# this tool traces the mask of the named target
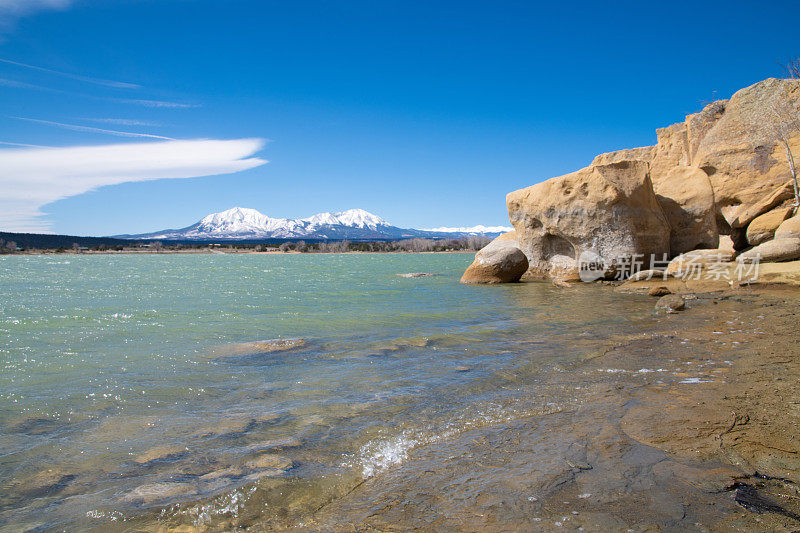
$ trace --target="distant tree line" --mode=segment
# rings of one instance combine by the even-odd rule
[[[130,241],[116,239],[90,238],[44,235],[42,239],[32,234],[4,234],[8,235],[23,235],[22,241],[6,240],[0,236],[0,254],[48,252],[60,253],[105,252],[193,252],[217,251],[234,253],[251,251],[262,252],[274,251],[302,253],[390,252],[422,252],[477,251],[493,240],[486,236],[472,236],[450,239],[435,239],[415,238],[392,241],[353,242],[348,240],[311,242],[302,240],[279,242],[230,242],[210,243],[206,242]]]

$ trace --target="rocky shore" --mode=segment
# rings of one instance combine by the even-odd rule
[[[557,399],[568,391],[575,401],[555,404],[541,413],[467,431],[448,441],[414,449],[403,465],[368,481],[343,498],[319,510],[304,527],[335,532],[344,523],[359,524],[357,530],[553,531],[562,528],[581,531],[794,531],[800,526],[800,448],[796,439],[800,420],[800,335],[796,330],[800,289],[761,287],[693,294],[686,302],[689,312],[663,318],[638,334],[618,336],[603,343],[585,362],[538,384],[536,393]],[[573,290],[591,290],[581,285]]]
[[[510,479],[500,479],[490,497],[477,491],[458,506],[461,510],[436,522],[458,528],[500,530],[511,526],[546,531],[562,526],[585,531],[660,531],[664,530],[729,531],[797,531],[800,526],[800,390],[800,333],[797,329],[800,277],[800,218],[793,155],[800,153],[800,80],[767,79],[708,106],[677,124],[657,130],[657,145],[598,155],[589,167],[508,194],[506,201],[513,229],[479,252],[461,280],[465,283],[502,283],[545,279],[566,290],[581,290],[574,282],[593,281],[611,285],[620,293],[650,295],[657,311],[671,316],[636,336],[618,341],[586,364],[598,372],[590,382],[566,385],[595,391],[564,420],[517,422],[496,430],[493,439],[462,442],[463,452],[506,470]],[[560,450],[546,432],[573,431],[575,445]],[[487,479],[491,468],[463,465],[462,479]],[[425,503],[421,503],[404,512],[425,514]],[[436,472],[431,477],[443,485],[448,474]],[[402,480],[386,480],[397,492]]]
[[[800,259],[800,218],[793,156],[800,153],[800,80],[767,79],[737,92],[728,100],[717,100],[679,123],[657,130],[657,145],[601,154],[588,167],[508,194],[505,202],[514,231],[500,237],[476,255],[476,260],[464,273],[463,283],[500,283],[534,279],[552,279],[559,283],[586,280],[586,264],[594,265],[593,279],[624,279],[644,269],[666,270],[669,275],[681,274],[670,261],[692,262],[692,274],[720,270],[719,264],[775,263]],[[736,277],[734,284],[749,283],[751,278]]]

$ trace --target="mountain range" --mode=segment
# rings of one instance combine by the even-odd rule
[[[196,223],[181,229],[167,229],[151,233],[131,235],[120,235],[114,237],[127,239],[196,240],[293,239],[331,239],[335,240],[398,239],[419,237],[430,238],[448,238],[475,235],[495,236],[512,229],[500,226],[490,227],[483,226],[451,228],[438,228],[427,230],[401,228],[391,225],[381,218],[362,209],[352,209],[336,213],[321,213],[302,219],[272,218],[254,209],[235,207],[228,210],[208,215]]]

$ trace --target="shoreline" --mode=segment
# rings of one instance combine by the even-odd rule
[[[509,406],[520,405],[515,414],[443,434],[439,425],[433,438],[387,450],[400,459],[365,479],[358,474],[336,482],[296,478],[291,499],[282,494],[290,486],[269,478],[247,487],[255,502],[235,512],[210,519],[200,530],[248,530],[339,531],[356,523],[361,530],[514,530],[549,531],[562,527],[591,531],[714,530],[797,530],[800,514],[800,455],[793,431],[800,426],[800,396],[795,385],[800,379],[800,334],[796,330],[796,311],[800,302],[800,289],[783,285],[741,286],[691,284],[673,278],[672,288],[687,295],[686,311],[660,316],[651,311],[656,299],[642,293],[649,285],[663,285],[661,279],[628,283],[578,284],[564,290],[546,283],[523,283],[502,290],[522,321],[536,324],[545,316],[560,327],[517,344],[535,363],[538,344],[551,337],[556,345],[543,350],[573,352],[581,358],[560,357],[554,368],[543,367],[527,374],[514,367],[492,374],[491,391],[509,391]],[[145,510],[124,518],[131,527],[157,531],[188,530],[192,511],[226,500],[224,495]],[[576,317],[575,325],[589,327],[571,330],[564,310],[576,311],[575,303],[596,303],[601,323]],[[616,326],[604,320],[635,309],[635,319]],[[297,468],[314,467],[314,457],[300,455]]]
[[[590,531],[711,530],[754,530],[795,531],[800,524],[800,444],[794,435],[800,424],[800,392],[795,385],[800,377],[800,333],[796,329],[795,311],[800,303],[800,290],[783,286],[698,293],[684,314],[664,316],[658,327],[614,342],[583,363],[583,375],[565,376],[561,385],[588,389],[576,406],[555,414],[514,420],[461,434],[444,444],[427,445],[411,451],[407,462],[365,483],[316,514],[314,524],[322,530],[336,529],[336,525],[351,520],[366,529],[384,530],[412,516],[412,527],[499,531],[518,526],[545,532],[562,526]],[[575,442],[568,446],[551,436],[569,431]],[[440,493],[460,494],[456,503],[443,503]],[[422,478],[415,463],[429,466]]]
[[[311,252],[285,251],[262,251],[225,249],[225,251],[208,249],[201,250],[163,250],[159,251],[147,250],[125,250],[117,251],[113,250],[99,251],[38,251],[32,252],[22,251],[9,254],[0,254],[0,257],[4,256],[78,255],[158,255],[181,254],[228,255],[253,254],[258,255],[333,255],[366,254],[386,255],[391,254],[468,254],[473,255],[477,252],[473,250],[420,251],[357,251],[335,252],[321,252],[317,251]]]

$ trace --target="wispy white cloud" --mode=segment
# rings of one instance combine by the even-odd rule
[[[0,0],[0,34],[7,32],[13,28],[19,18],[41,10],[56,10],[68,8],[73,2],[72,0]]]
[[[441,227],[425,229],[425,231],[448,233],[505,233],[513,230],[513,227],[503,226],[493,226],[475,225],[477,226],[461,227]]]
[[[42,217],[41,207],[54,201],[83,193],[107,185],[167,178],[187,178],[234,173],[262,165],[268,162],[254,155],[264,147],[264,139],[212,140],[202,139],[54,148],[23,148],[0,150],[0,218],[0,229],[7,231],[39,232],[49,230],[49,224]]]
[[[81,120],[98,123],[128,126],[143,126],[154,127],[161,126],[161,124],[155,122],[145,121],[134,119],[112,118],[84,118],[79,120]]]
[[[12,117],[12,119],[58,127],[74,131],[94,133],[132,138],[145,138],[167,140],[173,140],[172,138],[163,136],[143,133],[119,131],[65,123],[22,117]]]
[[[59,90],[19,81],[5,78],[0,78],[0,86],[10,87],[14,88],[25,89],[37,90],[51,92],[63,92]]]
[[[85,76],[55,70],[2,58],[0,58],[0,62],[11,65],[27,69],[34,70],[87,83],[115,88],[134,89],[142,88],[137,84],[130,83]]]
[[[198,104],[191,104],[167,101],[140,99],[131,99],[109,98],[110,101],[121,103],[139,105],[152,108],[197,108],[202,106]]]
[[[12,146],[21,147],[33,147],[42,148],[47,146],[21,143],[9,142],[4,141],[0,141],[0,145]]]

